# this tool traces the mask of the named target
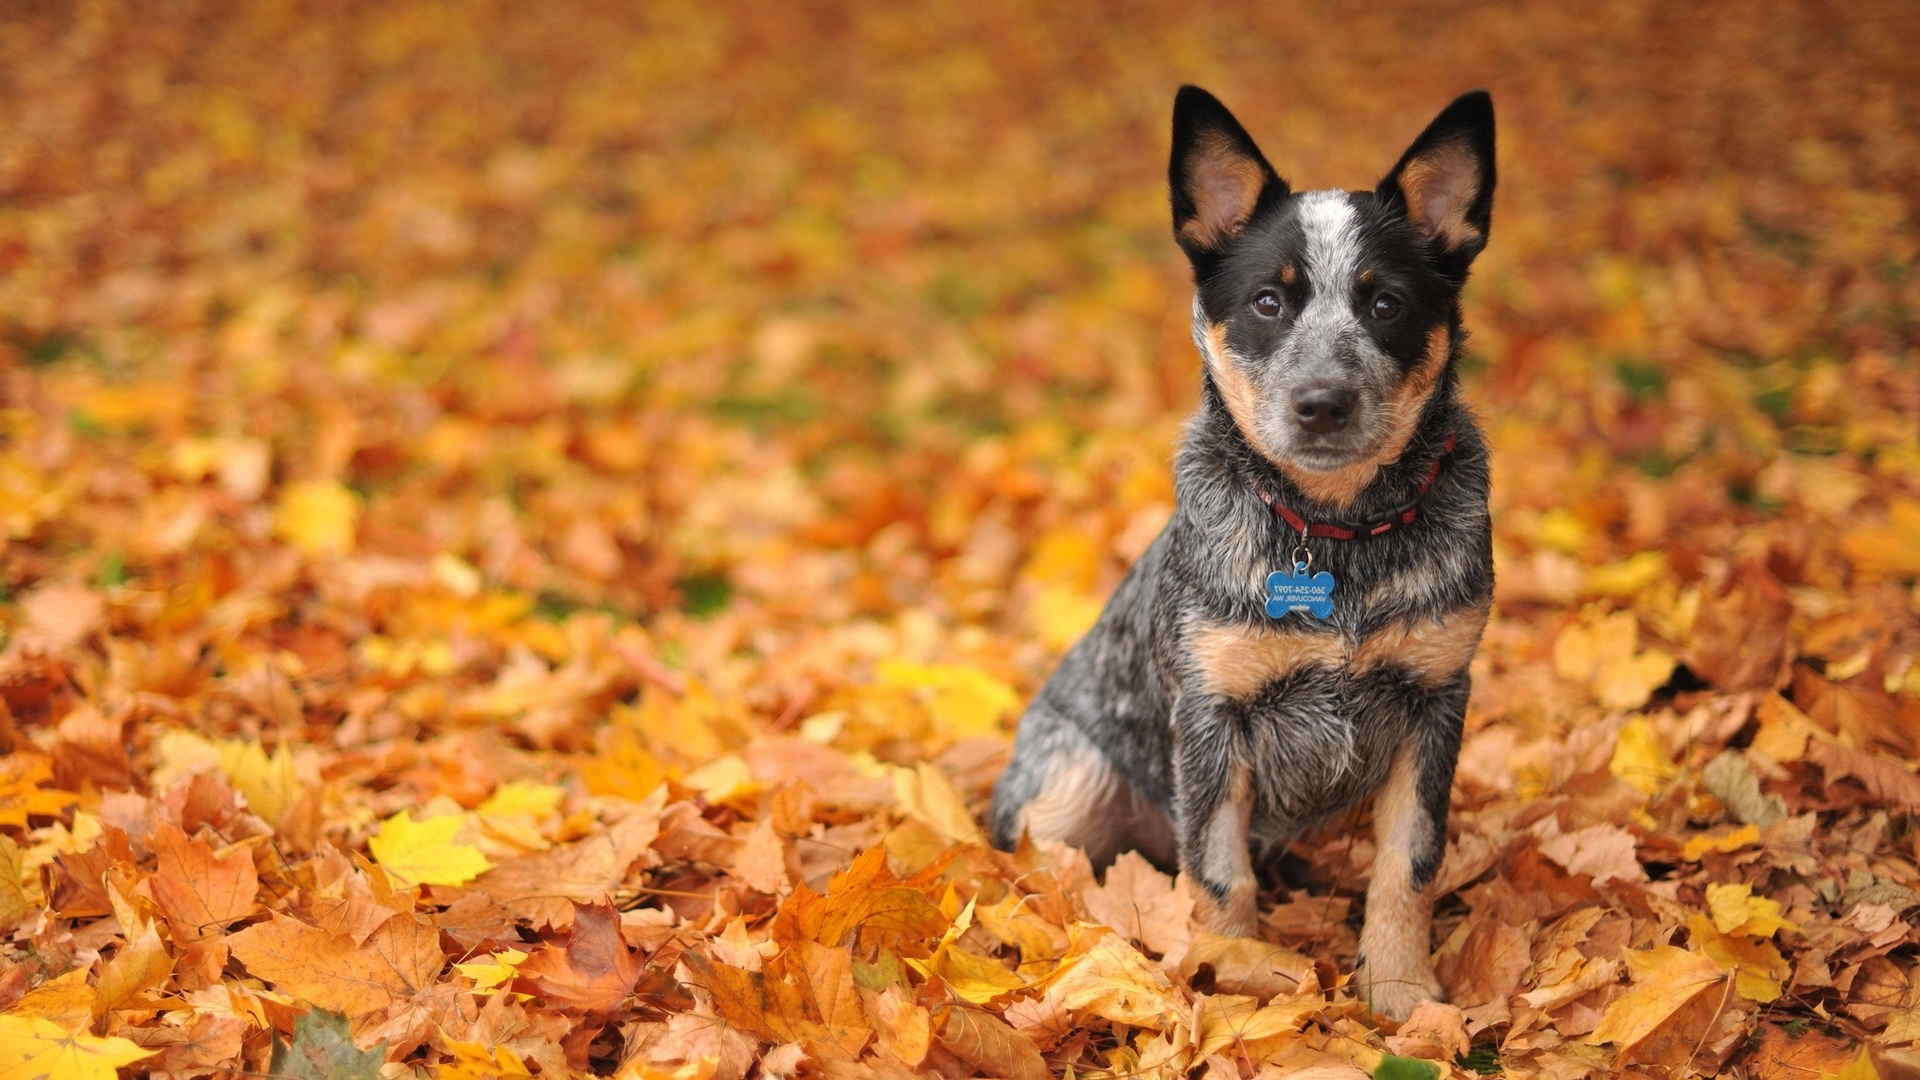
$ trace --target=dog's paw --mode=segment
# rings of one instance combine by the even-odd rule
[[[1229,937],[1257,937],[1258,917],[1257,903],[1249,881],[1249,887],[1228,889],[1226,895],[1217,897],[1203,889],[1195,888],[1198,921],[1209,933]]]
[[[1223,889],[1218,890],[1207,888],[1188,872],[1181,872],[1177,886],[1195,901],[1195,916],[1200,925],[1212,934],[1229,937],[1256,937],[1259,919],[1255,881],[1250,870]]]
[[[1420,1003],[1427,1001],[1445,1001],[1444,991],[1431,969],[1393,972],[1363,964],[1356,972],[1354,981],[1358,993],[1374,1014],[1403,1022]]]
[[[1203,920],[1209,932],[1220,936],[1233,937],[1256,937],[1258,924],[1257,911],[1250,905],[1239,908],[1228,905],[1220,905],[1207,912]]]

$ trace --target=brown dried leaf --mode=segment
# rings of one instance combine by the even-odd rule
[[[1201,932],[1183,958],[1179,970],[1183,978],[1221,993],[1247,995],[1262,1000],[1314,990],[1319,984],[1312,960],[1292,950],[1252,938],[1230,937]]]
[[[568,1008],[589,1012],[609,1012],[621,1004],[634,989],[640,970],[640,961],[621,936],[619,914],[608,904],[576,905],[570,933],[565,946],[547,945],[537,951],[518,967],[518,975],[528,991]]]
[[[950,1006],[942,1016],[938,1041],[942,1047],[983,1074],[1008,1080],[1046,1080],[1050,1073],[1038,1049],[1030,1039],[1014,1030],[996,1016],[982,1010],[961,1006]]]
[[[658,832],[657,814],[642,812],[627,816],[603,832],[566,844],[501,862],[464,887],[484,893],[518,917],[540,926],[566,927],[579,906],[604,902],[621,882],[630,866],[645,855]]]
[[[174,960],[154,925],[149,924],[100,968],[95,987],[94,1007],[97,1014],[148,1002],[147,992],[161,987],[172,973]]]
[[[1102,884],[1082,895],[1088,912],[1098,920],[1174,963],[1193,937],[1190,922],[1196,903],[1191,895],[1176,888],[1173,879],[1157,870],[1138,851],[1121,854],[1107,870]]]

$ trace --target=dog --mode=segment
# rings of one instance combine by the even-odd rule
[[[1469,693],[1469,666],[1489,613],[1493,588],[1487,445],[1458,392],[1462,287],[1489,234],[1495,174],[1493,102],[1485,91],[1466,93],[1440,112],[1372,191],[1292,191],[1222,102],[1190,85],[1175,96],[1169,176],[1174,237],[1192,265],[1194,339],[1202,360],[1202,396],[1175,458],[1177,505],[1164,529],[1126,575],[1092,629],[1072,647],[1021,719],[1012,758],[995,787],[989,825],[995,845],[1010,849],[1022,836],[1081,847],[1099,867],[1129,848],[1191,877],[1212,931],[1251,936],[1258,921],[1255,863],[1277,855],[1303,830],[1372,798],[1376,845],[1354,982],[1376,1013],[1398,1019],[1442,993],[1431,962],[1431,884],[1443,856],[1451,785]]]

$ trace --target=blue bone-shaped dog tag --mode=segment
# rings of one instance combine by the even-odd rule
[[[1306,562],[1296,562],[1292,572],[1281,570],[1272,572],[1267,579],[1266,613],[1273,618],[1280,618],[1291,612],[1305,612],[1318,619],[1328,619],[1334,610],[1333,595],[1336,584],[1334,576],[1326,570],[1308,575]]]

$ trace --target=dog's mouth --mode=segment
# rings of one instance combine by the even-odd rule
[[[1333,471],[1362,462],[1378,451],[1377,440],[1368,437],[1369,432],[1353,431],[1324,434],[1296,431],[1289,447],[1291,463],[1301,468],[1312,471]]]

